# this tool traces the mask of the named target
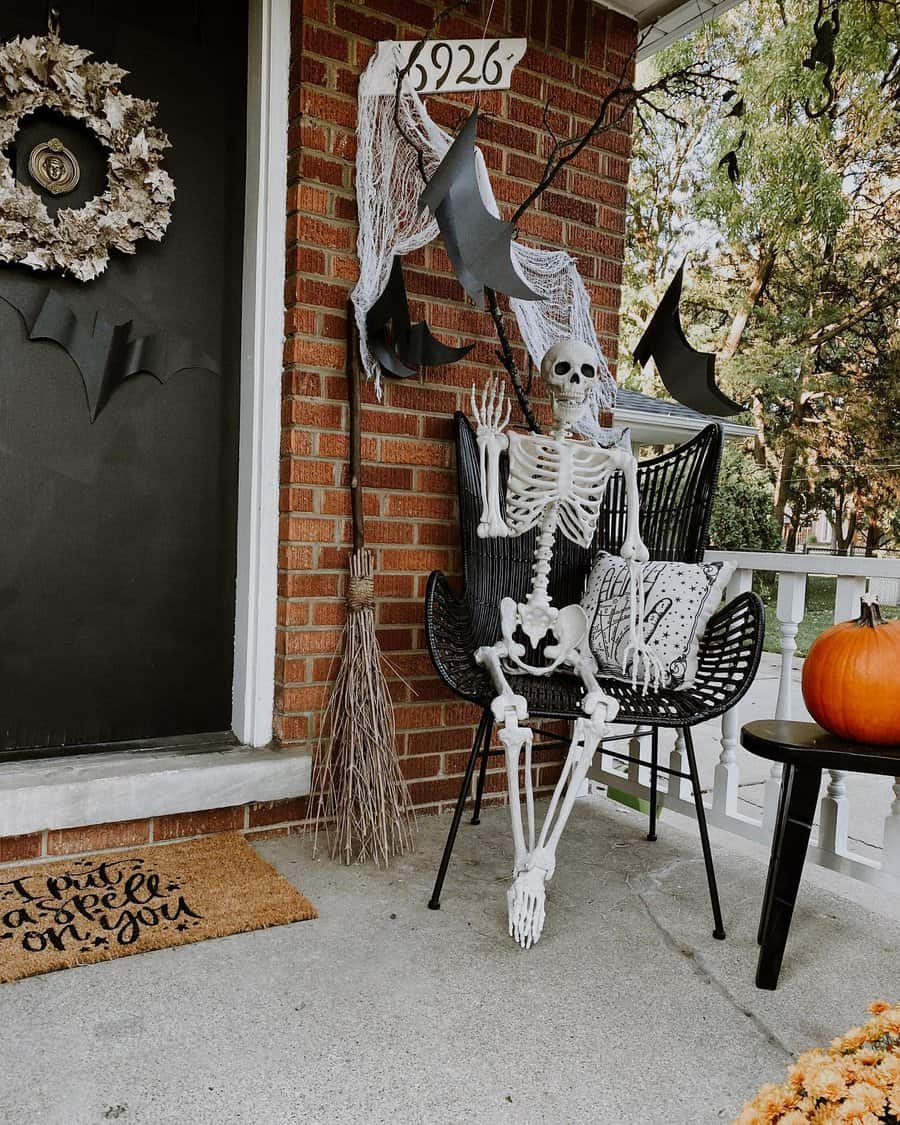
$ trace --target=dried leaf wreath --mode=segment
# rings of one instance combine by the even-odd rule
[[[20,264],[42,271],[59,269],[84,282],[95,278],[107,268],[111,249],[133,254],[138,239],[161,240],[170,222],[175,188],[171,177],[160,166],[163,151],[171,145],[166,134],[152,124],[157,108],[156,103],[123,93],[118,87],[128,72],[113,63],[87,61],[92,52],[64,42],[54,32],[42,37],[16,38],[0,46],[0,261]],[[21,120],[38,109],[50,109],[83,123],[107,150],[107,189],[78,208],[60,209],[54,220],[36,191],[16,181],[6,150],[17,134]]]

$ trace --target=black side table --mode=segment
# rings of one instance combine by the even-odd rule
[[[750,722],[741,729],[741,744],[755,755],[784,764],[778,812],[758,934],[761,947],[756,974],[756,987],[772,990],[776,989],[815,814],[823,769],[900,776],[900,746],[882,747],[854,743],[829,734],[815,723],[772,720]]]

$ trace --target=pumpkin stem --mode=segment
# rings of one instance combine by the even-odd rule
[[[861,601],[861,610],[859,618],[856,620],[858,625],[874,628],[884,623],[876,595],[867,594],[862,596]]]

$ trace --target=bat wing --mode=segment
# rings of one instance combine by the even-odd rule
[[[133,374],[146,371],[162,383],[179,370],[203,368],[219,374],[219,365],[185,339],[174,334],[155,333],[133,337],[131,320],[117,325],[96,312],[85,315],[73,310],[59,293],[46,287],[13,281],[5,283],[0,297],[15,308],[25,323],[30,339],[53,341],[63,348],[78,368],[84,388],[92,424],[117,385]]]
[[[477,125],[477,110],[473,110],[420,196],[420,210],[427,206],[437,221],[457,277],[465,290],[476,304],[483,305],[485,286],[523,300],[542,300],[541,296],[529,287],[516,270],[511,257],[511,242],[515,232],[513,225],[496,217],[486,208],[479,188],[475,155],[475,137]]]
[[[719,416],[734,415],[746,409],[723,393],[715,381],[715,354],[699,352],[691,346],[686,337],[681,323],[679,307],[682,288],[684,265],[683,261],[646,328],[633,354],[634,360],[642,366],[653,358],[663,384],[676,401],[703,414]]]
[[[441,366],[455,362],[467,354],[473,345],[461,348],[449,347],[433,336],[426,322],[411,323],[400,259],[395,256],[385,289],[370,309],[366,319],[370,345],[374,354],[384,369],[399,378],[408,378],[417,374],[415,366]],[[385,329],[389,322],[391,326],[392,343],[386,339]]]
[[[456,348],[445,344],[432,335],[427,322],[419,322],[412,325],[408,332],[396,345],[396,352],[406,364],[418,366],[442,366],[454,363],[465,356],[473,348],[474,344]]]
[[[91,423],[95,419],[111,391],[108,361],[109,353],[115,350],[114,339],[117,328],[93,314],[87,317],[74,311],[59,293],[44,286],[32,286],[15,281],[4,285],[2,299],[15,308],[25,322],[30,340],[53,341],[64,349],[78,368],[86,395]]]
[[[367,313],[366,324],[370,348],[383,369],[398,378],[412,378],[418,373],[402,360],[387,338],[385,330],[389,322],[392,327],[392,335],[395,341],[410,329],[410,319],[400,260],[395,256],[392,262],[391,271],[384,289]]]
[[[184,370],[206,370],[216,375],[221,375],[221,368],[217,361],[198,348],[188,339],[178,334],[158,332],[135,336],[130,335],[131,322],[119,327],[129,330],[124,344],[125,354],[120,366],[120,374],[115,382],[120,382],[133,375],[141,373],[149,374],[163,385],[172,376]]]

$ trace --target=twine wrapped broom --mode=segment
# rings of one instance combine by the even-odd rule
[[[352,308],[348,308],[347,366],[350,425],[350,483],[353,538],[347,596],[347,619],[343,635],[343,649],[339,669],[323,714],[314,763],[313,799],[316,847],[321,826],[331,841],[331,856],[347,864],[373,859],[378,866],[412,848],[412,814],[409,796],[397,756],[393,708],[375,630],[374,611],[374,562],[372,552],[365,548],[361,460],[359,367],[357,362],[355,324]]]

